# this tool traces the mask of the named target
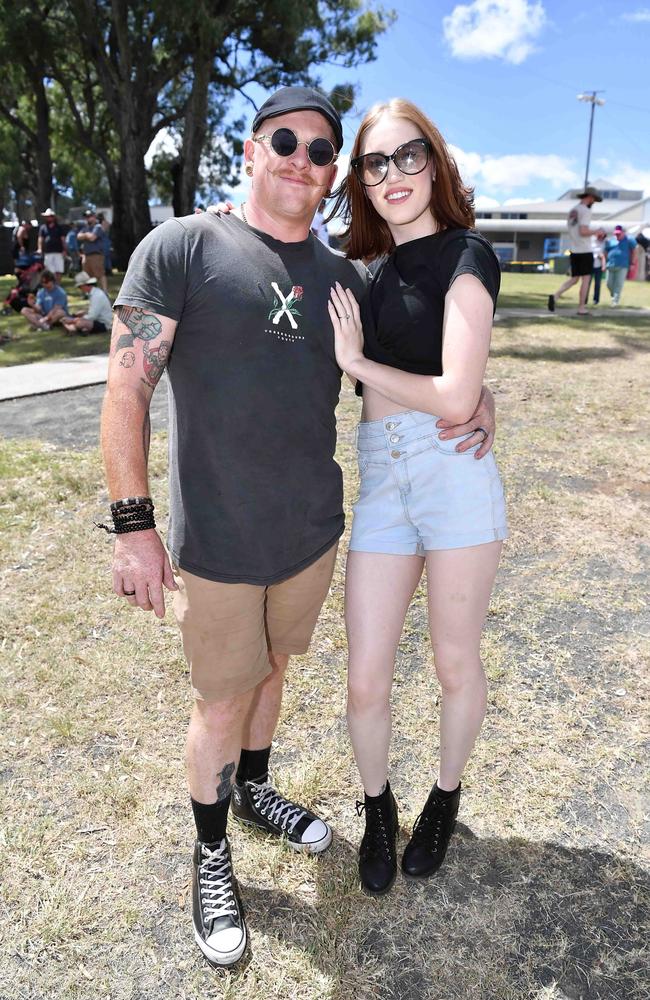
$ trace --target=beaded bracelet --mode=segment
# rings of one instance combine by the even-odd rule
[[[96,527],[101,528],[109,533],[121,534],[155,528],[154,509],[153,501],[148,497],[125,498],[112,502],[110,506],[114,527],[111,528],[104,524],[95,523]]]

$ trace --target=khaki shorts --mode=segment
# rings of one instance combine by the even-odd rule
[[[82,262],[83,264],[83,268],[89,276],[99,279],[105,275],[104,257],[102,253],[97,253],[93,254],[83,255]]]
[[[338,546],[338,541],[315,562],[289,579],[267,587],[252,585],[215,582],[194,575],[174,565],[174,577],[179,589],[174,593],[173,608],[181,630],[184,652],[189,666],[193,694],[196,699],[212,702],[228,699],[253,689],[272,671],[268,654],[300,654],[307,651],[321,609],[330,587]]]

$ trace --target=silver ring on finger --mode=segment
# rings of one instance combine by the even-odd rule
[[[123,593],[125,597],[135,596],[136,591],[135,590],[131,591],[128,591],[124,590]]]
[[[476,433],[481,432],[483,435],[482,443],[487,439],[488,435],[488,431],[484,428],[480,426],[475,428],[473,433]]]

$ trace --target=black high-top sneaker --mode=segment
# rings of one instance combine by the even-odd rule
[[[241,957],[246,947],[247,933],[241,902],[233,872],[228,842],[226,838],[213,844],[196,841],[193,860],[193,923],[196,942],[207,959],[216,966],[231,966]]]
[[[412,836],[405,849],[402,860],[402,870],[408,877],[421,878],[431,876],[442,865],[455,824],[458,811],[461,791],[461,785],[449,798],[442,798],[435,784],[422,811],[414,826]]]
[[[359,874],[363,889],[370,894],[380,895],[386,893],[391,887],[395,879],[397,870],[396,844],[398,833],[397,805],[389,787],[386,801],[382,804],[371,802],[356,802],[358,816],[365,812],[366,829],[359,850]]]
[[[294,850],[318,854],[330,845],[332,838],[332,830],[328,825],[308,810],[283,797],[267,779],[261,782],[248,781],[236,782],[233,786],[231,804],[231,812],[239,821],[285,838],[289,846]]]

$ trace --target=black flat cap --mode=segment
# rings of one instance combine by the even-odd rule
[[[284,87],[277,91],[268,98],[260,108],[253,121],[252,128],[253,133],[257,132],[263,120],[296,111],[305,110],[316,111],[324,116],[332,127],[338,152],[343,144],[342,124],[339,114],[329,100],[316,89],[308,87]]]

